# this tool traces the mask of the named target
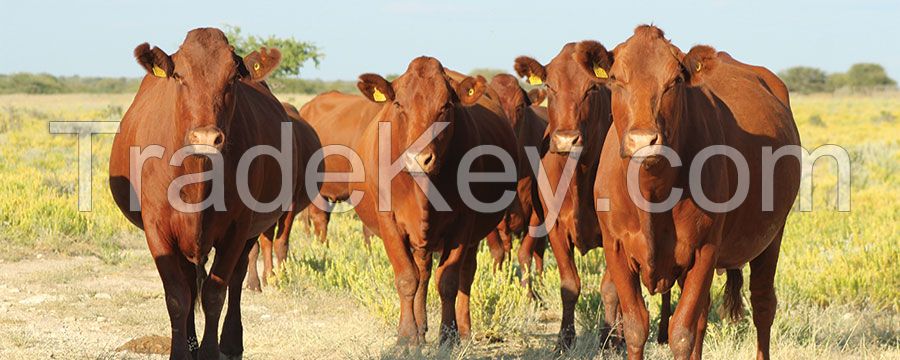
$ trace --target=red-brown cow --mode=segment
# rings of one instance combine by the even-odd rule
[[[269,279],[274,273],[274,269],[278,267],[285,261],[289,248],[289,242],[291,230],[298,211],[292,208],[281,215],[278,221],[260,235],[257,243],[253,247],[248,255],[247,288],[256,291],[261,291],[261,284],[266,285]],[[295,106],[285,102],[281,103],[288,117],[300,126],[308,126]],[[262,276],[258,275],[257,263],[260,252],[262,252],[264,266]],[[309,206],[307,210],[313,207]]]
[[[546,237],[533,238],[528,232],[528,225],[539,226],[541,222],[533,208],[533,191],[536,191],[533,171],[527,167],[528,162],[524,147],[541,148],[548,120],[547,109],[540,105],[544,100],[546,93],[540,89],[534,89],[527,94],[514,76],[506,74],[498,74],[491,79],[490,88],[497,94],[504,113],[515,133],[519,150],[518,161],[528,175],[521,178],[517,188],[518,196],[497,229],[488,234],[487,241],[497,268],[501,265],[510,251],[513,235],[522,236],[522,243],[518,253],[519,262],[523,270],[523,283],[527,284],[530,278],[529,274],[533,257],[535,265],[535,273],[540,274],[543,270],[543,257],[547,242]]]
[[[462,201],[465,197],[457,183],[460,167],[466,156],[476,155],[470,168],[474,172],[506,172],[510,175],[503,182],[473,182],[467,187],[480,202],[513,201],[515,194],[517,169],[503,165],[515,165],[516,146],[514,133],[495,101],[484,96],[486,81],[481,77],[466,77],[460,81],[453,79],[435,58],[421,57],[413,60],[404,74],[392,82],[373,74],[363,74],[357,87],[372,101],[383,104],[381,110],[354,147],[362,157],[366,173],[366,183],[351,183],[350,189],[366,192],[356,211],[362,221],[382,239],[395,274],[395,285],[400,299],[399,342],[418,343],[424,340],[427,324],[425,307],[427,286],[431,273],[432,252],[441,252],[436,278],[442,306],[441,343],[452,341],[457,335],[463,338],[470,336],[469,296],[476,267],[477,244],[500,222],[508,203],[499,208],[475,210]],[[469,152],[481,145],[489,145],[508,155],[508,164],[493,156],[477,156],[482,148]],[[422,135],[436,137],[424,147],[407,150]],[[427,192],[418,186],[424,179],[432,182]],[[388,134],[393,141],[379,148],[379,144]],[[440,211],[442,201],[453,211]],[[438,133],[435,126],[442,124],[448,126]],[[379,134],[379,130],[389,126],[390,130]],[[379,174],[386,177],[379,186]]]
[[[742,316],[741,294],[743,265],[750,262],[750,285],[753,320],[757,330],[757,359],[769,359],[770,330],[775,314],[774,276],[786,218],[800,185],[799,137],[783,86],[777,78],[736,62],[706,46],[697,46],[686,55],[670,43],[659,28],[639,25],[632,37],[616,48],[608,85],[612,91],[613,127],[605,142],[595,189],[596,198],[609,199],[609,212],[599,211],[607,268],[617,289],[624,320],[628,358],[641,359],[648,332],[648,314],[641,295],[641,282],[652,293],[667,293],[677,280],[683,292],[668,329],[670,345],[676,359],[700,359],[710,302],[709,292],[715,268],[727,269],[725,304],[731,316]],[[766,148],[787,156],[771,165],[765,165]],[[633,160],[633,179],[628,180],[627,171]],[[677,155],[681,164],[664,156]],[[655,210],[648,202],[660,204]],[[707,161],[694,164],[697,158]]]
[[[330,91],[319,95],[301,107],[300,113],[316,130],[320,135],[323,146],[336,145],[350,148],[357,140],[382,107],[361,96],[346,94],[335,91]],[[305,211],[305,216],[321,242],[327,243],[327,228],[330,221],[331,211],[335,203],[348,200],[350,196],[350,190],[347,182],[324,182],[320,193],[325,203],[308,207]],[[326,169],[331,173],[349,173],[355,170],[359,171],[363,169],[353,169],[349,160],[341,155],[331,155],[324,158]],[[368,235],[368,231],[363,227],[364,233]]]
[[[576,247],[582,254],[599,246],[601,242],[592,195],[593,184],[599,159],[599,153],[611,121],[608,90],[602,86],[602,79],[595,74],[587,74],[582,69],[582,62],[594,57],[606,57],[606,50],[600,43],[587,41],[579,44],[568,42],[546,67],[530,57],[518,57],[515,62],[515,70],[519,76],[527,78],[532,85],[544,84],[548,94],[549,124],[544,134],[545,144],[541,152],[543,170],[551,190],[565,193],[560,200],[554,199],[553,194],[540,191],[541,208],[549,231],[549,241],[559,266],[563,312],[558,346],[562,349],[571,347],[575,337],[574,311],[581,289],[581,283],[574,260],[574,251]],[[608,69],[610,59],[606,58],[599,63],[589,65]],[[574,165],[567,173],[564,166],[571,157]],[[608,286],[603,285],[604,292],[609,292]],[[552,213],[558,213],[554,223]],[[567,174],[568,182],[563,183]],[[608,307],[611,312],[616,307]]]
[[[284,149],[281,133],[282,123],[290,121],[281,105],[262,80],[280,64],[280,53],[276,50],[255,52],[242,59],[235,55],[224,34],[218,29],[205,28],[190,31],[178,51],[170,56],[158,48],[143,44],[134,49],[137,61],[148,71],[133,102],[123,119],[113,144],[109,168],[111,193],[127,219],[144,230],[150,250],[163,283],[172,332],[170,359],[196,358],[217,359],[221,355],[239,357],[243,350],[240,310],[241,287],[247,265],[247,254],[259,234],[271,226],[284,213],[280,205],[273,209],[246,205],[237,191],[241,184],[246,194],[261,203],[271,202],[286,194],[299,210],[308,204],[301,175],[308,158],[321,146],[311,127],[295,124]],[[278,159],[262,155],[245,167],[246,184],[239,183],[239,158],[256,145],[267,145],[288,153],[290,172],[283,175]],[[199,300],[206,319],[202,345],[197,350],[193,302]],[[218,325],[227,289],[228,307],[219,344]],[[216,253],[209,275],[205,275],[204,264],[213,246]],[[213,205],[201,211],[190,205],[207,200]],[[186,146],[195,150],[193,155],[176,151]]]

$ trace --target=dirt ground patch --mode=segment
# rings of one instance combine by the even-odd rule
[[[86,358],[121,359],[157,359],[167,352],[169,330],[161,283],[147,252],[134,250],[127,253],[123,262],[115,265],[105,264],[95,257],[45,257],[0,263],[0,358],[9,359],[35,358],[80,359]],[[272,291],[259,293],[245,292],[243,306],[246,359],[350,358],[370,357],[393,342],[393,333],[356,304],[340,295],[311,290],[308,296],[298,297]],[[198,319],[198,329],[202,329],[202,320]]]

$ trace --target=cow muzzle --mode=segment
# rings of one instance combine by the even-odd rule
[[[194,128],[188,132],[186,140],[186,145],[191,146],[198,145],[193,153],[200,154],[206,154],[210,153],[221,152],[224,146],[225,140],[225,135],[217,126],[204,126],[202,127]]]
[[[550,149],[549,149],[551,153],[568,153],[574,151],[575,149],[583,146],[583,142],[580,130],[556,130],[551,134]]]
[[[434,172],[436,168],[437,160],[433,151],[427,150],[420,152],[408,152],[404,154],[404,169],[411,174],[430,174]]]
[[[655,131],[639,130],[626,131],[622,144],[621,153],[622,158],[631,157],[645,159],[653,157],[658,157],[662,152],[662,147],[652,145],[662,145],[661,137],[659,133]]]

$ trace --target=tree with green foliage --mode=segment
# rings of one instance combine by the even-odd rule
[[[881,65],[873,63],[859,63],[852,65],[846,74],[846,85],[849,86],[858,88],[873,87],[891,87],[896,86],[896,82],[888,76],[885,70]]]
[[[829,90],[828,77],[824,71],[818,68],[802,66],[797,66],[785,70],[779,73],[779,77],[783,80],[791,92],[807,93],[822,92]]]
[[[226,25],[225,33],[230,43],[235,49],[235,53],[240,56],[244,56],[263,47],[277,48],[282,53],[282,60],[280,66],[270,77],[275,79],[293,77],[298,77],[301,69],[307,61],[312,61],[317,68],[324,56],[324,54],[318,46],[310,42],[296,40],[294,37],[282,38],[271,35],[265,38],[252,35],[243,35],[240,27],[236,26]]]

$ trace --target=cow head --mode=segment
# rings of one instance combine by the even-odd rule
[[[364,95],[373,102],[385,104],[379,120],[391,122],[393,132],[400,137],[392,139],[399,149],[407,149],[434,124],[445,121],[450,125],[441,132],[421,151],[409,151],[401,155],[407,172],[413,173],[436,174],[440,168],[440,160],[448,147],[453,136],[455,116],[457,112],[462,111],[461,107],[475,104],[486,90],[486,80],[481,76],[467,77],[460,81],[456,81],[450,78],[439,61],[430,57],[418,57],[410,63],[406,72],[391,82],[376,74],[365,74],[360,76],[357,86]]]
[[[134,54],[139,64],[146,69],[148,75],[176,83],[176,124],[172,124],[183,137],[184,145],[205,145],[198,153],[211,148],[221,152],[225,147],[234,110],[236,92],[243,81],[262,81],[280,64],[281,56],[279,50],[263,48],[248,55],[242,59],[235,54],[222,31],[212,28],[202,28],[190,31],[178,51],[170,56],[156,46],[152,48],[146,43],[140,45],[135,49]]]
[[[504,113],[515,130],[520,121],[524,118],[526,108],[532,105],[532,101],[529,96],[519,84],[518,79],[511,75],[507,74],[498,74],[491,79],[490,86],[498,95],[500,103]]]
[[[613,113],[620,142],[620,155],[624,158],[632,158],[639,150],[652,145],[661,145],[674,149],[677,153],[683,145],[680,136],[686,112],[686,95],[690,88],[699,85],[699,76],[693,76],[695,72],[702,70],[702,63],[696,60],[692,66],[685,62],[688,58],[675,46],[665,39],[663,31],[653,26],[643,25],[637,28],[633,36],[615,49],[616,60],[611,69],[608,85],[612,92],[613,105]],[[652,171],[664,171],[663,166],[657,166],[661,159],[660,152],[663,148],[658,146],[642,150],[639,154],[646,170]]]
[[[516,59],[514,67],[518,75],[526,79],[533,85],[543,84],[547,91],[549,119],[548,132],[550,136],[550,153],[567,153],[583,145],[583,135],[586,123],[600,116],[602,98],[608,95],[608,90],[603,86],[608,78],[607,74],[613,59],[611,54],[600,43],[593,41],[582,41],[584,42],[566,44],[557,56],[544,66],[532,58],[523,56]]]

